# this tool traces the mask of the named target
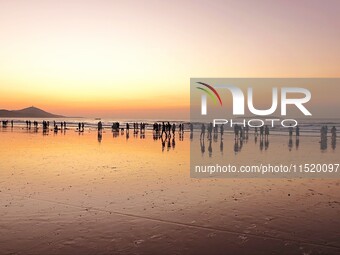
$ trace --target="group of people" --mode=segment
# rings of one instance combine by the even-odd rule
[[[300,134],[300,127],[297,125],[295,128],[296,137],[299,138]],[[293,135],[293,128],[290,124],[289,129],[289,137],[292,137]]]
[[[321,140],[325,140],[327,139],[328,131],[328,126],[324,125],[326,126],[322,126],[320,132],[321,136]],[[336,131],[337,131],[335,126],[333,126],[331,130],[331,135],[332,139],[335,139],[336,137]]]
[[[172,124],[169,122],[166,123],[164,122],[160,123],[154,123],[153,126],[153,130],[154,134],[163,137],[164,134],[166,138],[167,137],[171,137],[171,133],[173,137],[174,135],[175,137],[176,128],[177,128],[175,123]],[[178,125],[179,131],[179,133],[182,134],[184,133],[184,125],[185,124],[181,123]]]
[[[58,125],[56,121],[53,121],[54,131],[54,132],[58,132],[58,130],[63,130],[65,131],[67,129],[67,125],[65,121],[60,122],[60,129],[59,129]],[[49,124],[47,121],[47,130],[49,125]],[[44,125],[43,126],[44,128]]]
[[[145,133],[146,127],[146,123],[142,122],[140,124],[136,122],[133,123],[134,134],[138,134],[138,131],[142,132],[140,133]]]
[[[9,121],[8,120],[4,120],[0,122],[2,123],[2,127],[6,128],[8,125]],[[13,120],[11,120],[11,126],[13,129]]]
[[[85,128],[85,123],[83,122],[79,122],[78,125],[78,132],[84,132]]]

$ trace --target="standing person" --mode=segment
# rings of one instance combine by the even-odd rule
[[[240,132],[239,127],[236,123],[234,127],[235,140],[237,140],[239,137],[239,130]]]
[[[13,120],[11,120],[11,126],[13,129],[14,124]]]
[[[212,139],[213,124],[211,122],[208,127],[208,139]]]
[[[84,131],[85,125],[83,121],[81,125],[82,127],[82,131]]]
[[[255,135],[257,138],[258,134],[258,127],[255,127]]]
[[[162,130],[161,135],[162,137],[164,132],[165,134],[165,124],[166,123],[162,122]]]
[[[100,120],[98,123],[98,131],[102,131],[102,122]]]
[[[175,134],[176,127],[175,123],[173,123],[172,128],[173,137]]]
[[[64,127],[66,130],[66,122],[64,120]]]
[[[267,124],[265,127],[265,139],[268,140],[269,136],[269,128]]]
[[[262,125],[260,128],[260,138],[263,138],[264,134],[264,128]]]
[[[249,126],[247,124],[245,127],[245,133],[247,137],[249,133]]]
[[[220,127],[221,138],[223,136],[224,132],[224,125],[223,123]]]
[[[202,136],[204,140],[205,134],[205,127],[204,123],[202,123],[201,130],[200,139],[202,139]]]
[[[333,139],[336,138],[336,131],[337,131],[335,126],[333,126],[331,130],[332,137]]]
[[[243,129],[241,125],[239,128],[240,140],[242,143],[244,136],[244,127]]]
[[[81,123],[79,121],[78,126],[78,130],[80,133],[81,129]]]
[[[289,133],[290,138],[293,134],[293,128],[290,123],[289,132]]]
[[[296,137],[299,137],[300,135],[300,129],[298,125],[296,127]]]

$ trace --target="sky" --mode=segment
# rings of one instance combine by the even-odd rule
[[[0,109],[17,109],[33,106],[58,114],[73,116],[125,118],[188,118],[190,99],[190,78],[195,77],[340,77],[340,32],[340,1],[335,0],[319,1],[310,0],[282,1],[259,0],[255,1],[187,1],[183,0],[163,1],[149,1],[69,0],[65,1],[35,0],[0,0]]]

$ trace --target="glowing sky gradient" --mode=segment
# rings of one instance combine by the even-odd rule
[[[54,113],[75,116],[142,118],[166,117],[173,118],[186,118],[189,111],[189,91],[190,77],[340,77],[340,53],[340,1],[268,1],[128,1],[80,0],[55,1],[45,0],[0,0],[0,108],[17,109],[33,105]]]

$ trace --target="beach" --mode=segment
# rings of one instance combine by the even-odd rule
[[[176,132],[174,141],[166,142],[164,148],[160,139],[154,139],[152,131],[147,130],[144,136],[122,133],[105,129],[100,138],[96,130],[87,128],[82,133],[72,129],[56,133],[51,131],[44,135],[40,129],[36,132],[21,127],[0,129],[0,153],[1,157],[0,176],[0,249],[2,254],[200,254],[338,254],[340,250],[340,200],[339,179],[289,178],[272,179],[264,178],[202,178],[190,178],[190,143],[199,143],[199,133],[195,133],[191,141],[189,132],[185,132],[182,138]],[[252,162],[262,157],[271,157],[279,152],[281,157],[292,157],[298,153],[307,152],[312,159],[340,153],[329,144],[328,149],[321,151],[317,138],[300,137],[299,148],[294,145],[290,149],[288,136],[272,136],[269,148],[261,150],[252,135],[239,153],[234,152],[234,136],[226,133],[223,138],[223,155],[233,160]],[[219,138],[213,145],[212,155],[221,155]],[[208,148],[203,157],[209,157]]]

